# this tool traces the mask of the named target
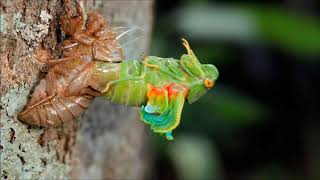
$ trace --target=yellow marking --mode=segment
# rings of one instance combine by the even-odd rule
[[[106,93],[109,89],[110,87],[110,83],[107,83],[106,87],[102,90],[102,93]]]
[[[142,65],[143,64],[147,67],[153,68],[159,70],[160,70],[160,67],[157,65],[148,63],[147,60],[147,58],[143,58],[145,59],[142,61]]]
[[[116,83],[123,82],[121,81],[136,80],[142,80],[143,78],[143,76],[139,77],[127,78],[118,80],[110,81],[110,82],[106,84],[105,88],[100,92],[105,93],[110,89],[110,86]]]

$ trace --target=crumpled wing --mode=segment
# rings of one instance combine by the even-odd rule
[[[144,109],[147,113],[154,114],[161,114],[165,112],[167,110],[168,106],[168,92],[166,88],[160,88],[151,86],[153,85],[148,85],[148,94],[147,92],[148,101],[146,106]]]
[[[166,95],[166,98],[158,97],[159,96],[154,97],[152,91],[152,89],[148,94],[152,94],[152,95],[148,96],[148,102],[147,106],[141,108],[140,113],[141,120],[150,125],[151,129],[156,133],[165,134],[168,140],[173,140],[172,131],[179,125],[182,111],[185,99],[185,91],[179,91],[173,92],[169,89],[165,89],[165,91],[160,95]],[[165,99],[168,99],[168,104],[165,109]]]

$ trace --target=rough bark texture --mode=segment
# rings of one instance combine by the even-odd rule
[[[136,109],[109,104],[100,99],[96,100],[82,118],[80,131],[78,131],[79,122],[72,122],[57,129],[43,129],[36,127],[31,127],[18,121],[17,116],[27,101],[28,95],[37,83],[39,74],[43,67],[36,62],[36,53],[43,48],[52,50],[52,55],[57,57],[59,54],[56,47],[61,39],[61,35],[58,23],[58,19],[63,12],[61,0],[40,0],[36,1],[20,0],[0,0],[1,13],[0,18],[0,29],[1,41],[0,45],[1,65],[1,84],[0,88],[1,98],[1,141],[0,145],[1,157],[1,179],[67,179],[67,177],[89,179],[113,178],[130,179],[140,179],[145,177],[147,162],[146,147],[147,131],[139,120]],[[148,46],[151,22],[152,1],[131,0],[125,1],[103,0],[105,1],[81,1],[87,9],[93,9],[103,14],[106,19],[116,26],[138,26],[144,28],[146,35],[138,46],[127,46],[128,50],[133,50],[138,47],[144,49]]]
[[[61,2],[57,0],[50,1],[44,0],[35,1],[19,0],[14,1],[8,0],[1,0],[1,33],[1,92],[1,179],[37,179],[41,178],[52,179],[59,179],[67,177],[71,162],[71,155],[75,130],[73,125],[68,125],[64,128],[59,129],[53,133],[51,133],[52,137],[46,137],[44,133],[48,131],[35,127],[30,127],[22,123],[17,120],[17,114],[23,107],[27,101],[28,94],[37,81],[39,73],[42,67],[36,63],[36,54],[40,48],[50,49],[54,54],[57,43],[58,18],[62,7]],[[54,140],[48,143],[44,143],[43,138],[51,138]]]
[[[98,179],[106,178],[109,179],[142,179],[146,177],[148,162],[147,144],[148,130],[139,119],[137,108],[130,108],[109,103],[101,98],[97,98],[85,114],[81,119],[81,127],[80,134],[78,139],[79,149],[81,153],[80,160],[80,178],[85,179],[93,178]],[[138,49],[142,49],[147,50],[149,45],[152,17],[152,0],[143,1],[139,0],[118,1],[110,0],[100,1],[82,1],[87,10],[94,10],[100,13],[110,22],[113,27],[130,27],[137,26],[144,29],[144,37],[132,37],[125,38],[131,43],[127,46],[123,47],[125,52],[133,52],[126,54],[126,59],[136,59],[140,54]],[[139,38],[135,42],[134,38]]]

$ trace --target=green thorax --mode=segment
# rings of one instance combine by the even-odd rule
[[[98,79],[101,89],[105,88],[105,87],[109,82],[109,90],[102,95],[112,102],[119,104],[123,104],[129,106],[139,106],[146,104],[147,98],[148,84],[157,87],[163,87],[168,85],[174,83],[188,87],[192,84],[192,82],[197,80],[197,78],[193,78],[188,75],[183,69],[178,60],[171,58],[164,58],[149,56],[143,62],[132,60],[124,61],[121,63],[115,63],[97,62],[96,67],[95,74]],[[143,63],[147,63],[150,65],[155,65],[159,68],[150,67]]]

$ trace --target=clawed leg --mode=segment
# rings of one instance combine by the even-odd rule
[[[53,59],[48,50],[40,50],[38,54],[37,53],[37,57],[36,59],[40,62],[46,64],[50,66],[63,62],[67,61],[72,60],[79,56],[78,54],[73,55],[73,56],[57,59]]]
[[[91,45],[94,43],[96,39],[92,37],[93,35],[100,36],[104,34],[104,30],[106,30],[107,23],[106,22],[101,15],[97,14],[93,12],[89,12],[88,15],[87,23],[86,24],[86,28],[85,32],[81,33],[75,33],[73,36],[76,40],[86,45]]]
[[[47,89],[42,93],[46,94],[46,97],[35,103],[30,106],[28,106],[26,110],[21,113],[22,114],[24,114],[28,112],[34,108],[52,99],[56,94],[57,88],[57,84],[55,70],[54,68],[51,68],[48,73],[46,79],[45,87],[44,85],[43,88]],[[35,98],[39,98],[37,97],[33,97],[33,99]],[[32,101],[33,100],[29,101],[32,102]],[[40,91],[39,89],[38,91]]]
[[[69,56],[71,57],[67,57],[58,59],[51,59],[43,60],[43,59],[39,61],[41,62],[51,66],[53,65],[67,61],[69,61],[74,59],[78,56]]]
[[[94,34],[98,32],[102,29],[106,27],[107,23],[106,22],[101,15],[91,12],[88,13],[88,17],[86,25],[86,29],[83,33],[82,29],[84,23],[83,14],[81,7],[77,1],[76,5],[76,9],[78,14],[79,15],[75,16],[72,14],[72,4],[70,0],[64,0],[64,3],[66,7],[66,15],[61,17],[60,21],[61,23],[62,30],[68,35],[73,36],[74,39],[86,45],[91,45],[94,41],[95,39],[91,37]]]
[[[21,113],[20,112],[21,115],[25,114],[34,108],[48,101],[53,98],[56,94],[54,94],[56,93],[52,94],[44,99],[42,99],[42,100],[38,102],[33,105],[30,106],[25,110]]]
[[[73,50],[77,48],[79,44],[78,42],[72,39],[66,39],[68,40],[64,40],[62,43],[62,49],[68,51]]]
[[[63,62],[75,59],[77,56],[70,56],[72,57],[68,57],[57,59],[55,59],[47,60],[47,64],[52,65],[53,65]]]

